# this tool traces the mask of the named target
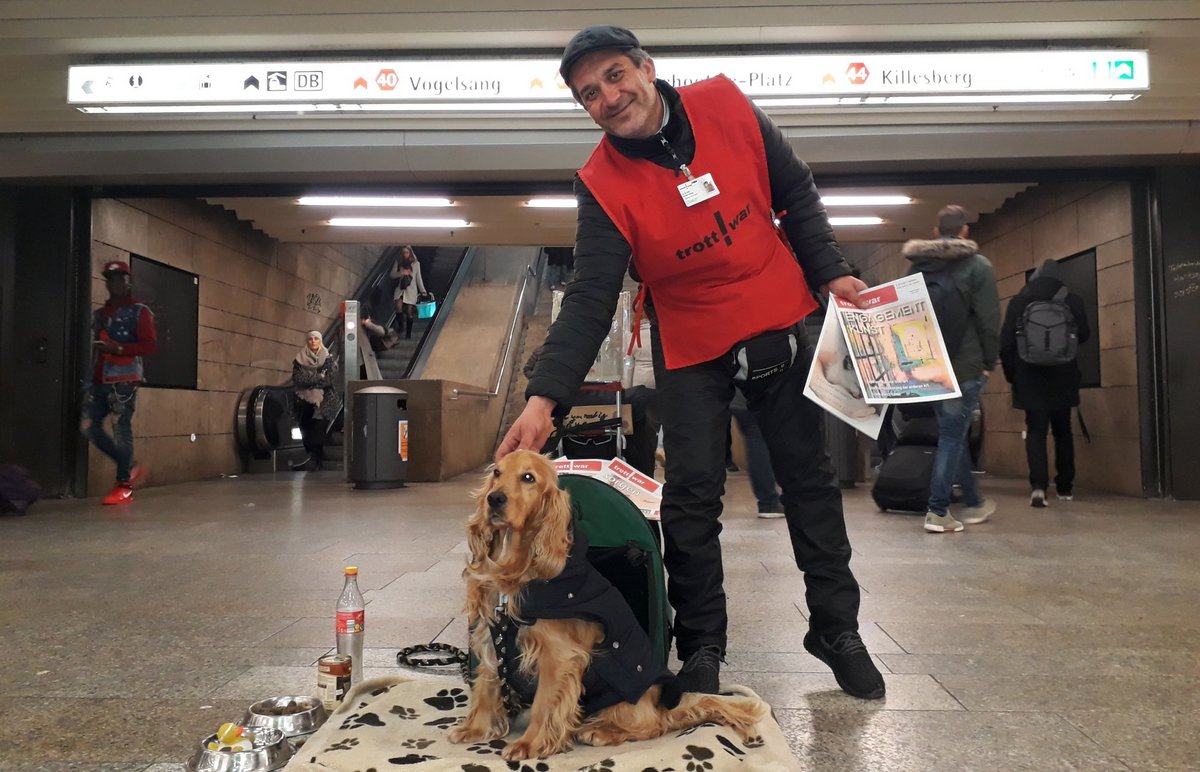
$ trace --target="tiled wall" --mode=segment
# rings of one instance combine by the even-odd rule
[[[1048,258],[1064,258],[1095,247],[1097,270],[1098,330],[1101,361],[1101,387],[1081,390],[1081,407],[1092,437],[1091,444],[1081,438],[1076,424],[1077,488],[1142,495],[1134,304],[1131,191],[1127,182],[1079,182],[1041,184],[1008,201],[1003,207],[972,226],[971,236],[994,265],[1003,309],[1025,283],[1024,272]],[[1011,392],[998,366],[983,396],[986,418],[985,463],[990,473],[1021,478],[1028,477],[1023,442],[1024,413],[1011,408]],[[897,278],[907,272],[908,262],[899,255],[899,244],[847,244],[847,257],[864,272],[864,279],[872,284]]]
[[[200,275],[197,388],[193,390],[143,388],[139,393],[134,423],[136,457],[150,468],[150,485],[209,478],[239,470],[234,438],[234,414],[240,392],[255,385],[284,383],[290,376],[292,358],[303,344],[305,330],[326,330],[338,311],[340,301],[355,289],[373,266],[384,247],[280,244],[220,208],[192,200],[102,199],[94,202],[92,230],[93,306],[101,305],[107,296],[98,268],[110,259],[127,260],[131,252]],[[114,468],[110,460],[91,447],[89,462],[89,493],[94,496],[112,485]],[[311,310],[310,295],[320,295],[320,311]]]

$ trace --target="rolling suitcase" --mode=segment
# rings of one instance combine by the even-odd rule
[[[883,512],[891,510],[924,513],[928,504],[930,480],[937,445],[901,445],[894,448],[882,464],[871,492],[874,501]]]

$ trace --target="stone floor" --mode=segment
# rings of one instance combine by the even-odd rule
[[[1200,506],[1081,493],[1078,501],[1031,510],[1017,481],[988,480],[984,489],[1001,503],[994,520],[957,534],[925,535],[919,517],[877,513],[864,487],[845,494],[855,570],[863,588],[862,633],[889,683],[887,700],[866,703],[841,694],[827,669],[801,649],[806,612],[783,521],[756,519],[744,473],[730,476],[724,539],[731,625],[726,681],[750,685],[771,703],[804,770],[1200,769]],[[42,501],[27,518],[0,518],[0,770],[179,770],[197,740],[259,698],[314,690],[315,660],[332,646],[333,608],[344,564],[357,564],[367,600],[368,675],[393,667],[398,647],[433,640],[463,643],[459,575],[464,551],[461,525],[477,475],[395,491],[353,491],[331,473],[314,476],[245,476],[140,491],[128,508],[103,508],[95,501]]]

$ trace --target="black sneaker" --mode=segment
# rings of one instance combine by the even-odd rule
[[[844,631],[831,640],[809,631],[802,642],[807,651],[830,667],[839,686],[849,695],[863,699],[879,699],[885,695],[885,683],[857,631]]]
[[[715,644],[702,647],[690,655],[678,673],[679,687],[685,692],[691,692],[713,694],[719,693],[719,673],[722,656],[719,648]]]

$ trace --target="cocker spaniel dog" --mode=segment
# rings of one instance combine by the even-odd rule
[[[674,676],[655,659],[650,641],[619,592],[587,562],[585,534],[573,529],[568,495],[558,488],[556,471],[545,457],[529,451],[517,451],[503,458],[486,476],[467,526],[470,553],[464,575],[467,587],[466,609],[471,627],[471,648],[478,663],[467,716],[449,732],[454,743],[482,742],[507,736],[511,717],[528,704],[531,709],[527,731],[502,752],[509,761],[543,757],[569,750],[576,740],[593,745],[615,745],[628,740],[643,740],[708,722],[727,725],[749,744],[761,742],[754,728],[769,710],[758,698],[687,693],[681,695]]]

